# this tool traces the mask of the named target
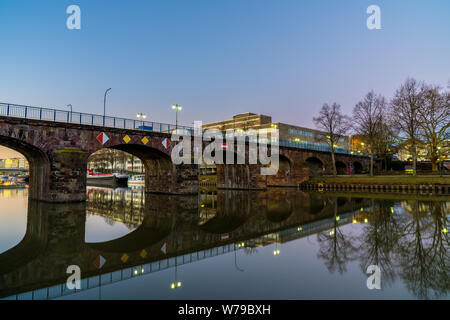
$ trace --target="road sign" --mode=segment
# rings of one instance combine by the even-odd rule
[[[101,133],[97,136],[97,140],[103,145],[108,141],[109,141],[109,137],[106,135],[107,134],[103,132]]]
[[[221,240],[224,241],[229,239],[230,238],[229,233],[223,233],[225,234],[221,234]]]
[[[169,139],[165,138],[162,142],[162,145],[167,149],[170,147],[171,143]]]
[[[127,134],[123,139],[125,142],[126,143],[128,144],[131,140],[131,139]]]
[[[128,261],[129,256],[125,253],[124,253],[121,258],[121,261],[124,263],[126,263],[127,259]]]
[[[93,265],[94,263],[94,265],[97,269],[101,269],[106,262],[106,259],[100,255],[94,260]]]
[[[168,247],[170,246],[166,243],[165,242],[161,248],[161,250],[164,254],[168,254],[166,253],[168,252],[170,247]]]

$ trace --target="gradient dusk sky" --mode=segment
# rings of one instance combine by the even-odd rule
[[[169,107],[175,103],[183,105],[179,123],[191,126],[194,120],[209,122],[230,119],[234,113],[251,112],[271,115],[274,121],[313,127],[312,117],[316,116],[323,103],[336,101],[342,105],[345,112],[350,113],[356,102],[372,89],[390,98],[397,87],[409,76],[445,87],[450,79],[450,0],[444,0],[326,0],[316,1],[290,0],[45,0],[0,0],[0,101],[5,102],[64,109],[69,102],[76,111],[103,114],[103,92],[109,87],[107,114],[135,119],[137,111],[146,113],[150,120],[167,123],[175,123],[175,113]],[[367,7],[374,4],[381,8],[381,30],[370,30],[366,27]],[[68,30],[66,8],[73,3],[81,8],[81,30]]]

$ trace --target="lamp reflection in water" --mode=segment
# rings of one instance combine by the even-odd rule
[[[237,263],[237,251],[235,247],[235,268],[239,271],[244,272],[244,270],[239,267]],[[245,247],[245,243],[243,242],[239,243],[238,242],[237,247],[240,248]]]
[[[273,252],[274,256],[276,256],[280,254],[280,250],[278,249],[279,237],[279,233],[276,233],[275,249]]]
[[[175,256],[175,273],[174,282],[171,283],[170,288],[173,290],[180,288],[181,288],[182,284],[182,282],[178,280],[177,273],[177,260]]]

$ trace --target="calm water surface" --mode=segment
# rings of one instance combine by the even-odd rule
[[[307,193],[290,189],[279,189],[260,192],[209,190],[194,196],[147,195],[140,189],[110,189],[89,187],[87,203],[66,205],[28,201],[27,190],[0,190],[0,297],[12,299],[382,299],[450,299],[449,266],[450,261],[448,232],[450,212],[450,200],[446,197],[436,197],[405,195],[380,195],[341,193]],[[82,277],[81,290],[73,293],[64,284],[68,276],[66,270],[69,265],[79,265]],[[381,270],[382,290],[368,290],[366,269],[370,265],[378,265]],[[101,255],[106,261],[99,270],[93,262]]]

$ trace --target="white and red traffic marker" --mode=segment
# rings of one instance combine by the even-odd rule
[[[228,144],[226,143],[222,143],[221,145],[221,149],[224,150],[228,150]]]
[[[221,234],[220,238],[222,241],[229,240],[230,236],[229,233],[223,233],[225,234]]]
[[[93,265],[94,263],[94,265],[97,269],[101,269],[106,262],[106,259],[100,255],[94,260]]]
[[[168,254],[166,253],[168,252],[170,248],[168,244],[166,243],[165,242],[161,248],[161,250],[164,254]]]
[[[103,132],[101,133],[97,136],[97,140],[103,145],[108,141],[109,141],[109,137],[106,135],[107,134]]]
[[[162,145],[167,149],[170,147],[171,143],[169,139],[165,138],[162,142]]]

